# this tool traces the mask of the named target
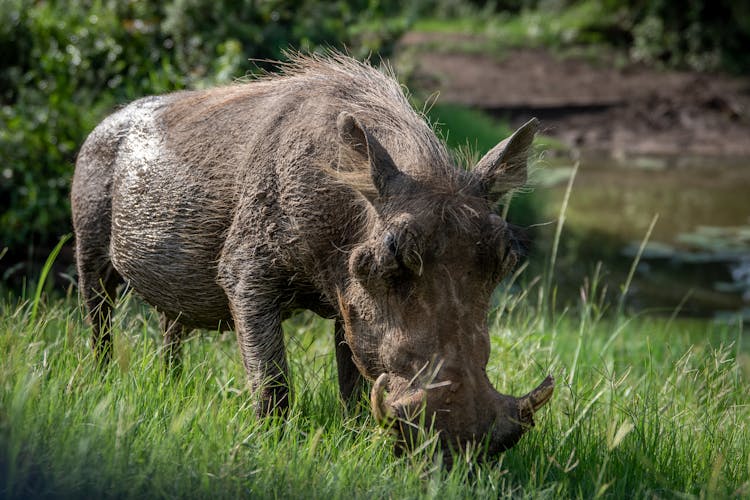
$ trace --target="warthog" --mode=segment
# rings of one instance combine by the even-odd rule
[[[358,394],[362,378],[372,381],[371,400],[374,416],[381,423],[393,422],[407,444],[418,421],[435,426],[444,445],[455,450],[482,439],[491,454],[511,447],[533,423],[532,416],[553,394],[551,377],[521,399],[497,393],[485,373],[490,351],[487,316],[492,291],[518,260],[513,232],[496,211],[500,196],[525,182],[527,154],[539,124],[533,119],[485,155],[472,170],[461,169],[427,123],[410,105],[393,76],[341,55],[297,56],[280,72],[247,83],[140,99],[109,116],[87,138],[78,157],[71,191],[80,289],[92,322],[94,350],[102,361],[111,357],[110,315],[117,286],[122,280],[162,313],[166,347],[172,359],[177,358],[180,340],[190,329],[234,329],[260,415],[285,410],[288,404],[287,364],[281,323],[292,311],[304,308],[335,321],[335,347],[340,393],[345,401]]]

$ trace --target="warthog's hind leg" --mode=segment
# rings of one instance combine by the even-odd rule
[[[176,375],[180,373],[182,363],[181,352],[182,350],[181,345],[182,341],[187,335],[189,331],[186,327],[177,320],[170,319],[163,313],[160,314],[160,324],[164,337],[164,342],[163,347],[165,367],[169,372]]]
[[[99,363],[105,364],[110,361],[112,354],[111,317],[116,295],[116,288],[122,280],[120,276],[107,258],[98,258],[84,257],[85,249],[81,248],[81,242],[78,242],[78,257],[79,288],[88,312],[88,317],[92,326],[92,347]]]

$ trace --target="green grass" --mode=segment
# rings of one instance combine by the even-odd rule
[[[499,293],[498,302],[505,305],[491,314],[492,359],[487,370],[501,392],[520,394],[531,388],[549,371],[557,378],[557,391],[530,434],[493,464],[462,460],[449,472],[431,459],[431,448],[403,458],[394,457],[392,439],[375,425],[363,398],[360,411],[347,414],[337,401],[331,323],[304,314],[285,324],[295,397],[288,421],[256,419],[237,350],[232,334],[205,333],[187,342],[183,377],[171,380],[162,369],[156,315],[128,297],[115,316],[115,360],[107,370],[99,371],[88,345],[89,332],[74,296],[40,302],[37,317],[32,321],[33,303],[6,296],[0,321],[0,495],[7,497],[293,497],[316,498],[366,497],[591,497],[599,495],[676,497],[686,494],[709,498],[750,496],[750,409],[748,402],[750,359],[741,326],[644,317],[603,318],[597,290],[586,290],[580,303],[560,314],[545,311],[537,305],[544,294],[537,286],[528,286],[526,295]]]

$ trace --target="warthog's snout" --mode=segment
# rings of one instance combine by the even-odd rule
[[[379,424],[393,429],[399,436],[399,446],[408,450],[419,444],[419,430],[430,426],[439,433],[441,442],[451,449],[463,450],[472,444],[485,443],[487,455],[495,455],[514,446],[525,432],[536,424],[532,416],[548,402],[554,392],[554,379],[549,375],[532,391],[520,398],[501,394],[489,385],[485,391],[473,396],[462,392],[462,383],[449,381],[434,382],[421,387],[412,387],[414,381],[383,372],[376,380],[371,390],[371,401],[374,415]]]

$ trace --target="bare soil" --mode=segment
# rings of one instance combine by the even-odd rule
[[[481,48],[481,37],[409,33],[401,41],[399,55],[412,61],[413,79],[423,92],[440,92],[439,102],[458,103],[485,110],[497,116],[509,118],[514,126],[533,115],[541,119],[544,133],[559,139],[572,148],[587,152],[607,153],[615,156],[650,155],[750,156],[750,78],[663,69],[631,64],[615,64],[615,58],[600,57],[595,61],[590,58],[557,55],[546,49],[511,49],[498,56],[484,54],[479,50],[466,51],[467,42]]]

